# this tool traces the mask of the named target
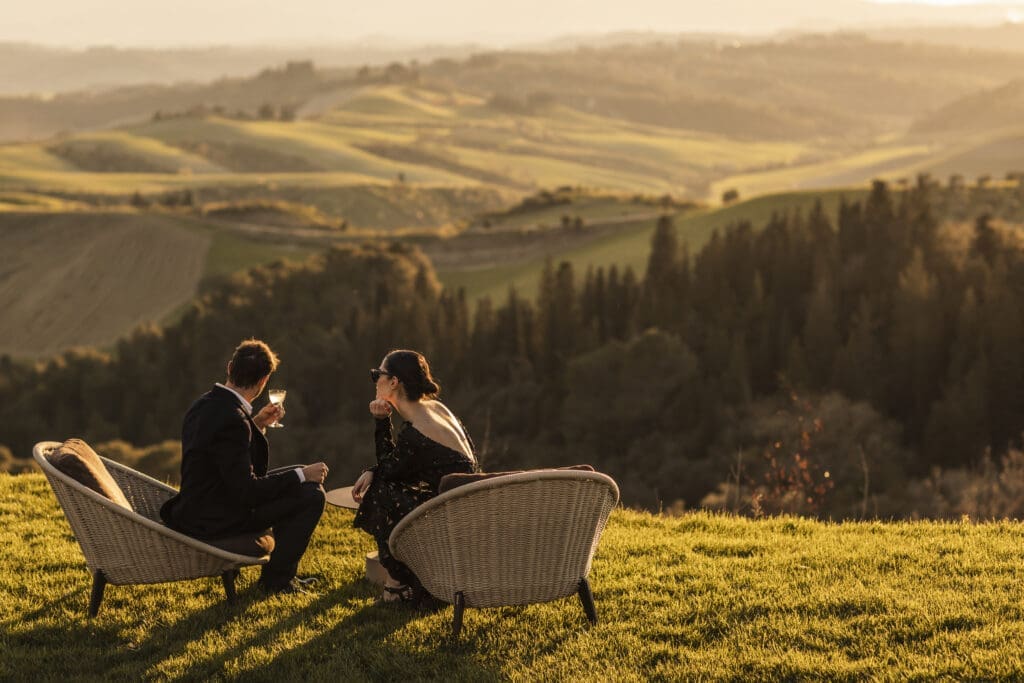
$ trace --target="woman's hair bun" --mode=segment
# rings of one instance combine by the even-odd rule
[[[440,385],[431,374],[430,368],[424,356],[418,352],[410,350],[392,350],[384,359],[383,367],[391,374],[398,379],[403,386],[408,398],[415,401],[424,397],[429,398],[436,398],[440,393]]]

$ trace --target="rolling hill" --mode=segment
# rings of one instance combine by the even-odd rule
[[[27,209],[28,199],[0,211],[0,224],[11,258],[0,269],[0,327],[8,331],[0,344],[0,353],[29,358],[48,357],[76,345],[107,347],[143,322],[165,322],[195,295],[203,277],[230,275],[239,270],[285,258],[297,260],[338,241],[366,239],[312,223],[304,231],[295,227],[305,214],[286,204],[266,208],[259,204],[217,205],[206,215],[188,211],[102,211],[65,204]],[[471,299],[487,296],[500,301],[512,286],[523,296],[534,296],[545,259],[570,261],[581,274],[588,266],[628,266],[642,274],[649,254],[649,241],[660,206],[599,194],[549,209],[508,215],[505,227],[497,216],[493,228],[477,227],[447,238],[417,239],[422,249],[435,262],[441,282],[452,289],[464,288]],[[716,209],[674,207],[678,236],[696,252],[715,230],[745,219],[759,226],[775,211],[808,210],[819,198],[831,214],[842,195],[854,200],[861,190],[772,195]],[[559,227],[562,215],[581,218],[583,228],[566,230]],[[7,196],[0,192],[0,210]]]
[[[258,117],[261,105],[286,106],[305,115],[319,114],[326,105],[357,86],[414,83],[489,99],[497,95],[525,110],[544,99],[581,111],[630,122],[684,129],[748,140],[846,140],[892,132],[925,113],[978,90],[995,87],[1024,72],[1024,54],[874,40],[851,33],[739,41],[686,37],[645,44],[618,44],[557,50],[481,52],[461,59],[442,58],[429,62],[371,63],[364,69],[315,69],[310,61],[293,61],[280,68],[266,69],[248,78],[228,78],[205,84],[137,85],[106,91],[65,92],[49,97],[29,96],[0,98],[0,140],[44,139],[62,131],[108,128],[150,118],[155,112],[181,112],[203,107]],[[278,53],[268,52],[267,63]]]
[[[204,85],[142,86],[101,93],[65,94],[50,99],[12,98],[0,102],[0,120],[33,124],[59,118],[66,128],[104,128],[0,146],[0,192],[37,192],[104,205],[123,203],[133,194],[153,195],[189,189],[203,202],[253,198],[313,203],[322,212],[357,229],[457,230],[477,212],[494,210],[531,191],[565,185],[716,201],[729,188],[745,197],[782,191],[861,185],[876,177],[901,178],[923,171],[944,173],[963,160],[962,175],[1002,175],[1018,166],[1013,153],[992,156],[993,149],[1016,149],[1016,143],[994,141],[995,126],[1018,118],[1016,79],[1024,69],[1024,55],[872,40],[852,34],[729,44],[709,40],[619,45],[570,51],[481,53],[464,59],[337,70],[316,69],[310,62],[293,62],[246,79],[228,79]],[[480,190],[490,197],[433,216],[398,218],[403,211],[379,211],[331,197],[352,187],[371,188],[379,196],[398,186]],[[978,119],[969,138],[941,131]],[[400,189],[384,202],[394,209],[406,201]]]
[[[811,152],[801,143],[732,140],[721,136],[636,123],[589,114],[556,103],[530,114],[507,112],[467,93],[407,85],[370,85],[349,93],[345,100],[315,119],[296,121],[241,120],[211,113],[167,117],[100,133],[85,133],[44,142],[0,145],[0,191],[29,191],[70,195],[104,195],[123,200],[134,192],[150,194],[187,188],[224,200],[222,188],[262,184],[270,198],[295,199],[275,194],[284,188],[366,185],[409,185],[430,188],[486,188],[495,194],[491,209],[527,190],[566,185],[630,192],[699,195],[715,175],[793,163]],[[384,227],[372,217],[342,215],[353,226]],[[329,213],[333,209],[314,199],[317,207]]]
[[[536,238],[531,246],[517,252],[507,248],[485,251],[468,251],[453,258],[451,254],[435,254],[426,248],[436,265],[440,281],[449,288],[463,287],[471,297],[489,297],[496,302],[504,300],[510,287],[514,287],[519,296],[535,297],[545,260],[570,262],[579,275],[589,267],[630,267],[639,275],[645,271],[656,219],[648,210],[646,216],[634,217],[605,218],[601,229],[590,229],[572,239]],[[775,212],[807,212],[820,200],[828,216],[835,217],[841,197],[853,202],[867,193],[864,189],[851,188],[812,192],[798,192],[764,196],[719,208],[693,208],[672,211],[678,239],[694,254],[706,243],[716,229],[720,231],[735,223],[749,220],[756,228],[763,225]],[[458,246],[441,243],[439,249],[456,250]],[[599,201],[597,206],[600,217],[602,208]]]
[[[644,267],[653,223],[663,209],[674,213],[680,236],[695,252],[715,228],[741,218],[762,224],[771,210],[809,206],[821,196],[832,211],[840,194],[858,195],[872,178],[909,179],[918,173],[1002,176],[1019,169],[1024,153],[1024,128],[988,128],[1016,117],[1019,81],[1006,84],[1024,68],[1024,56],[880,42],[849,34],[730,44],[707,40],[636,44],[543,53],[493,52],[462,59],[325,71],[305,61],[207,85],[151,86],[0,102],[0,116],[20,110],[19,122],[63,117],[89,130],[0,145],[0,227],[12,235],[4,303],[14,301],[14,289],[40,277],[30,267],[47,254],[92,253],[100,268],[80,268],[84,286],[56,276],[43,277],[38,300],[8,304],[0,319],[12,331],[0,352],[39,356],[76,344],[107,345],[143,320],[164,320],[195,292],[200,279],[290,255],[301,256],[334,241],[391,238],[416,240],[434,261],[443,282],[476,297],[504,298],[510,286],[531,297],[545,258],[571,261],[579,272],[590,266]],[[509,208],[543,192],[575,192],[581,200],[517,214]],[[159,264],[152,287],[135,287],[149,252],[169,254],[181,267]],[[951,135],[923,122],[972,122],[987,110],[994,118],[970,133]],[[123,317],[81,306],[90,291],[104,292]],[[697,208],[693,199],[713,204],[734,188],[744,200],[721,209]],[[958,204],[957,220],[975,204],[967,198]],[[118,286],[136,296],[121,302]],[[907,135],[912,120],[925,127]]]
[[[194,297],[203,276],[224,274],[289,255],[300,258],[309,253],[309,248],[260,242],[211,229],[197,221],[174,215],[90,212],[46,212],[26,213],[0,212],[0,223],[7,255],[0,266],[0,354],[34,358],[51,356],[74,346],[108,347],[146,321],[158,323]]]
[[[1024,119],[1024,79],[1016,79],[995,88],[983,90],[963,97],[921,117],[910,128],[911,133],[921,136],[938,135],[949,136],[997,131],[1001,129],[1019,127]]]

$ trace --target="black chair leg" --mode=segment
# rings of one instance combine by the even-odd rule
[[[462,626],[463,618],[463,614],[465,606],[465,601],[464,594],[460,591],[455,594],[454,611],[452,630],[453,639],[459,636]]]
[[[107,580],[101,570],[95,572],[88,611],[89,617],[95,617],[98,613],[100,605],[102,601]]]
[[[591,624],[597,624],[597,619],[596,608],[591,590],[587,578],[580,579],[578,590],[578,594],[587,617]]]
[[[236,569],[224,571],[221,576],[226,596],[227,603],[231,605],[235,604],[236,600],[235,580],[239,573],[240,572]]]

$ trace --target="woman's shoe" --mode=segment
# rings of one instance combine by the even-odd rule
[[[389,604],[400,603],[414,605],[420,600],[414,587],[408,585],[390,586],[384,585],[384,593],[379,597],[377,602],[383,604]]]

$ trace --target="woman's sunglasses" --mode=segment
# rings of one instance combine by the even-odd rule
[[[387,372],[377,368],[370,369],[370,375],[373,382],[376,383],[382,375],[385,376],[393,376]]]

